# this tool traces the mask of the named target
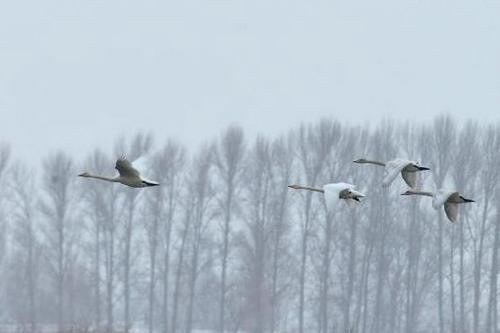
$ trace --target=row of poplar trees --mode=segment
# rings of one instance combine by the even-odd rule
[[[149,133],[119,138],[109,150],[96,149],[83,156],[61,152],[49,152],[38,167],[18,160],[8,142],[0,145],[0,328],[24,332],[195,332],[200,329],[209,332],[408,332],[498,332],[498,283],[500,232],[500,125],[456,121],[448,115],[440,115],[431,121],[419,124],[387,120],[364,126],[345,125],[333,119],[323,119],[291,129],[283,135],[248,137],[239,126],[232,126],[192,151],[178,141],[155,142]],[[400,197],[406,186],[399,178],[388,189],[381,186],[383,167],[352,164],[354,159],[363,157],[384,161],[399,157],[414,159],[433,170],[419,173],[419,188],[434,190],[438,188],[456,189],[477,202],[462,206],[457,224],[449,223],[442,210],[432,210],[429,197]],[[75,177],[82,170],[111,176],[116,158],[125,153],[130,160],[143,155],[150,156],[144,174],[161,183],[160,187],[141,189]],[[328,212],[321,193],[287,189],[291,182],[316,186],[339,181],[354,183],[368,196],[360,204],[340,204],[338,211]]]

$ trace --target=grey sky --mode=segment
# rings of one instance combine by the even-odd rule
[[[252,134],[280,132],[305,120],[315,120],[321,116],[330,115],[345,121],[365,123],[389,115],[399,118],[417,118],[425,120],[445,110],[463,119],[471,117],[485,121],[499,119],[500,101],[500,2],[496,0],[479,1],[393,0],[371,1],[256,0],[108,1],[95,0],[77,1],[0,1],[0,138],[12,142],[18,156],[26,159],[39,158],[49,150],[60,148],[85,153],[95,145],[108,149],[117,135],[136,129],[152,130],[160,138],[173,136],[192,146],[212,136],[229,123],[240,123]]]

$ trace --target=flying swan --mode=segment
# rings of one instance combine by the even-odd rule
[[[365,195],[355,190],[355,186],[351,184],[343,183],[333,183],[324,185],[322,188],[317,188],[309,186],[297,185],[296,184],[287,186],[290,188],[298,190],[306,190],[318,192],[323,193],[327,207],[328,211],[333,211],[337,206],[340,200],[339,199],[360,201],[360,198],[364,197]]]
[[[360,164],[372,164],[384,167],[384,171],[383,186],[388,187],[400,173],[406,184],[412,188],[414,188],[416,183],[416,173],[420,171],[429,170],[431,169],[427,167],[420,166],[418,162],[399,158],[391,160],[386,163],[378,161],[361,158],[352,162]]]
[[[423,191],[409,190],[400,195],[419,195],[431,197],[433,198],[432,204],[435,209],[440,209],[440,207],[444,205],[444,210],[448,219],[452,222],[456,222],[458,214],[458,205],[461,204],[471,202],[475,202],[474,200],[463,197],[459,192],[446,190],[441,189],[434,193],[430,192]]]
[[[116,161],[115,168],[118,171],[119,175],[115,177],[111,178],[103,176],[93,175],[88,172],[81,173],[77,176],[88,178],[92,178],[106,181],[111,182],[115,182],[120,183],[127,186],[135,188],[140,188],[156,186],[160,184],[157,182],[148,180],[142,177],[137,169],[133,167],[132,163],[126,158],[122,157]]]

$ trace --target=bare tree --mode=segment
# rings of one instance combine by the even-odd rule
[[[433,125],[427,128],[423,134],[426,139],[423,145],[423,157],[429,161],[434,161],[432,166],[434,178],[437,188],[442,188],[449,170],[453,153],[453,149],[456,138],[456,125],[450,116],[446,115],[441,115],[435,119]],[[437,237],[438,253],[438,303],[439,325],[439,332],[443,333],[445,329],[444,304],[445,299],[444,290],[444,274],[443,270],[444,266],[443,243],[444,237],[442,212],[438,210],[438,233]]]
[[[167,177],[165,181],[168,187],[167,192],[167,199],[165,217],[163,232],[164,236],[163,243],[163,300],[162,304],[163,326],[163,332],[167,333],[169,326],[168,318],[169,318],[168,308],[169,300],[169,287],[171,244],[171,238],[172,230],[177,210],[178,200],[182,193],[180,184],[183,176],[183,168],[185,165],[186,155],[185,148],[173,142],[168,142],[164,150],[162,155],[165,162],[160,165],[169,165],[168,170]]]
[[[107,188],[107,194],[103,197],[108,200],[103,201],[102,213],[103,229],[103,241],[104,253],[106,302],[106,332],[110,333],[114,331],[114,327],[115,317],[114,317],[116,281],[116,274],[117,268],[115,256],[117,252],[117,233],[116,231],[119,220],[119,210],[120,210],[118,197],[119,191],[118,187],[111,186]]]
[[[371,330],[377,332],[384,331],[387,323],[385,319],[387,307],[385,305],[387,301],[386,284],[390,275],[390,260],[392,256],[389,230],[393,228],[395,219],[392,215],[391,205],[393,202],[390,198],[390,193],[380,185],[382,177],[382,171],[377,168],[374,178],[377,182],[369,184],[373,190],[370,215],[373,235],[371,246],[373,246],[374,253],[376,257],[374,261],[375,265],[375,295],[373,305],[373,318]],[[388,120],[381,123],[373,134],[371,152],[376,159],[386,161],[396,157],[399,149],[395,146],[397,140],[393,121]]]
[[[300,172],[303,176],[303,181],[308,184],[312,185],[316,185],[320,175],[323,171],[325,166],[325,162],[328,158],[334,143],[332,127],[336,125],[330,120],[323,119],[314,126],[308,126],[302,125],[296,133],[296,140],[298,160],[300,167]],[[310,225],[313,219],[312,204],[312,192],[306,191],[302,196],[304,207],[301,218],[301,235],[299,289],[299,333],[304,333],[305,298],[306,278],[308,251],[308,243],[310,232]]]
[[[193,326],[193,316],[194,304],[200,267],[200,259],[202,247],[206,237],[207,225],[212,218],[211,207],[211,203],[214,196],[211,180],[210,172],[212,168],[213,152],[213,147],[203,147],[193,162],[192,171],[192,177],[188,183],[189,193],[188,195],[193,197],[193,210],[191,244],[191,252],[188,287],[188,295],[186,321],[186,332],[191,333]]]
[[[497,299],[498,285],[499,257],[500,241],[500,208],[499,206],[500,190],[495,187],[494,192],[489,195],[494,195],[494,199],[496,211],[496,215],[493,220],[492,224],[494,225],[493,230],[492,256],[491,257],[490,286],[488,304],[486,323],[486,329],[490,332],[497,332],[498,328],[498,303]],[[498,169],[498,163],[500,163],[500,154],[498,153],[500,148],[500,131],[498,124],[488,126],[483,135],[482,142],[482,146],[492,152],[486,156],[486,167],[493,173],[492,178],[500,177]]]
[[[220,207],[223,216],[222,237],[221,264],[221,279],[219,307],[219,323],[218,332],[224,333],[225,328],[226,290],[229,249],[229,239],[231,231],[231,222],[237,198],[238,185],[244,153],[244,137],[242,128],[232,126],[228,128],[222,136],[217,145],[215,157],[215,165],[219,175],[220,181],[220,194],[221,192]]]
[[[116,274],[118,266],[116,258],[117,248],[117,228],[119,221],[121,206],[119,198],[120,188],[114,184],[110,184],[97,181],[86,181],[81,184],[83,203],[83,213],[88,222],[87,227],[89,234],[90,249],[89,253],[92,258],[92,286],[93,302],[94,324],[96,330],[101,331],[102,321],[100,313],[104,312],[106,321],[105,328],[108,333],[113,332],[115,324],[115,310],[117,281]],[[114,173],[113,166],[115,161],[109,158],[101,150],[95,150],[86,160],[83,168],[99,174],[110,175]]]
[[[12,176],[13,182],[12,191],[13,195],[11,198],[14,208],[13,221],[13,239],[15,243],[15,248],[11,271],[16,280],[19,285],[11,290],[16,292],[16,296],[12,299],[12,303],[18,303],[18,315],[24,329],[29,332],[37,332],[37,326],[38,286],[40,266],[39,265],[41,247],[37,234],[36,217],[37,211],[38,198],[32,171],[27,169],[24,165],[18,164],[13,168]]]
[[[180,240],[179,248],[177,252],[177,259],[174,285],[174,289],[172,309],[171,332],[176,333],[178,326],[178,321],[180,297],[183,291],[182,279],[185,275],[186,267],[185,259],[186,253],[187,240],[193,217],[194,198],[188,195],[187,195],[183,204],[184,215],[182,223],[179,228],[180,236]]]
[[[136,189],[127,187],[123,187],[122,192],[124,196],[123,205],[125,217],[122,240],[123,244],[123,270],[124,314],[123,323],[125,332],[128,333],[131,327],[130,308],[131,282],[131,271],[133,268],[133,262],[132,245],[133,245],[135,214],[139,204],[139,195],[141,192]],[[129,146],[124,146],[125,140],[118,140],[115,149],[116,152],[126,156],[132,161],[148,153],[152,145],[152,136],[148,134],[138,133],[132,139]],[[148,170],[141,170],[142,173],[147,173]]]
[[[252,332],[259,333],[263,332],[268,328],[271,303],[271,299],[267,297],[270,286],[266,277],[267,270],[269,266],[270,242],[272,234],[271,223],[272,211],[270,207],[271,202],[272,170],[271,150],[269,142],[262,137],[259,137],[249,152],[247,162],[248,167],[244,177],[245,187],[245,199],[247,209],[244,220],[246,228],[241,236],[241,253],[243,265],[245,291],[243,295],[246,300],[245,312],[248,322],[247,326]]]
[[[70,260],[71,250],[71,219],[72,199],[71,186],[75,178],[75,174],[71,158],[62,152],[58,152],[49,156],[44,162],[43,187],[46,193],[41,202],[42,212],[46,215],[45,235],[46,239],[45,243],[47,248],[47,261],[54,283],[54,288],[56,296],[56,313],[58,332],[64,331],[65,315],[68,314],[64,302],[65,295],[64,293],[67,274],[66,268]]]
[[[154,191],[148,192],[146,198],[145,212],[143,215],[148,217],[144,219],[149,249],[149,281],[148,328],[149,332],[152,333],[155,329],[155,310],[156,306],[155,302],[156,296],[158,250],[159,250],[163,240],[164,247],[163,274],[163,283],[164,293],[162,298],[163,308],[161,315],[163,319],[163,326],[164,332],[168,332],[168,295],[169,279],[170,257],[170,245],[171,231],[178,198],[180,190],[179,185],[179,179],[185,157],[184,148],[174,141],[169,140],[160,151],[156,153],[153,157],[151,165],[151,175],[160,182],[161,186]]]
[[[347,332],[358,329],[351,324],[352,311],[354,300],[355,283],[361,281],[356,281],[359,274],[357,274],[358,251],[360,246],[358,241],[359,235],[359,231],[363,207],[353,207],[343,214],[342,214],[338,224],[339,230],[334,234],[349,234],[342,237],[337,237],[333,239],[336,245],[345,258],[341,265],[347,267],[347,270],[343,270],[336,275],[342,277],[346,280],[342,285],[342,290],[338,291],[344,301],[339,303],[342,303],[343,327],[343,331]],[[343,130],[342,138],[338,144],[335,156],[342,156],[342,160],[337,163],[333,163],[328,172],[330,175],[330,180],[337,179],[355,180],[354,182],[363,188],[365,187],[359,181],[365,181],[364,172],[361,168],[340,166],[338,163],[347,163],[361,156],[368,156],[366,150],[368,146],[367,142],[369,137],[369,132],[367,128],[351,128]],[[339,285],[338,281],[333,281],[333,286]],[[327,327],[329,325],[325,324],[323,326]]]
[[[5,215],[4,207],[4,203],[6,196],[7,192],[6,194],[3,190],[0,194],[0,277],[1,279],[2,267],[3,259],[6,252],[6,240],[7,218]],[[10,146],[5,143],[0,143],[0,186],[3,188],[7,187],[3,176],[5,175],[8,165],[10,161]]]
[[[280,311],[284,297],[282,292],[289,286],[284,282],[285,278],[285,271],[283,267],[286,266],[285,261],[287,257],[288,241],[287,236],[290,232],[289,196],[288,185],[290,184],[290,180],[293,164],[293,150],[291,136],[278,138],[272,145],[271,150],[271,168],[272,180],[269,209],[271,210],[271,230],[270,234],[272,238],[270,249],[272,259],[270,277],[271,275],[271,298],[270,321],[269,328],[271,332],[278,330],[277,326],[280,319]]]
[[[466,260],[465,255],[465,225],[469,224],[468,219],[467,209],[462,211],[459,227],[451,229],[451,241],[450,276],[450,294],[452,306],[452,320],[451,325],[453,331],[463,332],[467,332],[466,323],[466,318],[465,275],[464,261]],[[457,148],[454,152],[454,162],[451,166],[450,173],[457,189],[466,193],[474,193],[474,184],[478,178],[477,170],[479,161],[480,162],[478,128],[477,124],[469,121],[465,125],[458,133],[457,138]],[[484,218],[477,232],[479,236],[480,240],[479,250],[481,258],[477,258],[474,274],[474,300],[473,311],[479,311],[479,287],[481,274],[478,270],[481,266],[486,222]],[[454,239],[458,232],[459,262],[459,326],[457,330],[455,321],[456,313],[455,307],[454,276],[454,259],[453,255],[455,246]],[[492,165],[485,165],[485,170],[483,174],[490,176],[484,181],[493,180],[495,176],[490,172],[495,170],[491,169]]]
[[[102,282],[104,279],[102,272],[103,258],[102,249],[104,244],[106,249],[105,254],[109,250],[108,243],[109,237],[104,236],[113,228],[113,223],[110,219],[114,213],[109,211],[109,207],[116,206],[116,200],[113,187],[108,184],[97,181],[89,181],[82,184],[82,195],[85,204],[83,212],[89,223],[88,227],[90,240],[90,251],[93,258],[93,299],[94,325],[96,330],[100,331],[102,322],[101,316],[102,312],[101,305],[103,301],[102,286]],[[88,157],[85,163],[87,169],[102,174],[109,173],[113,162],[107,158],[103,152],[96,150]],[[112,310],[108,310],[108,329],[111,330],[112,324]],[[108,291],[111,297],[113,288],[112,284]],[[105,276],[111,281],[113,281],[112,274]],[[108,303],[112,307],[112,300]],[[105,203],[112,203],[109,206]],[[108,263],[106,259],[106,268]]]

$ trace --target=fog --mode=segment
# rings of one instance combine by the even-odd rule
[[[500,111],[500,3],[496,1],[327,1],[279,0],[95,1],[22,0],[0,2],[0,332],[60,333],[291,332],[498,333],[498,282],[500,235],[499,211]],[[433,210],[431,198],[399,195],[408,189],[400,176],[389,186],[383,186],[384,167],[352,163],[360,157],[385,162],[397,158],[413,159],[432,170],[418,173],[416,188],[433,192],[441,188],[454,190],[476,202],[460,204],[457,222],[449,222],[443,208]],[[161,186],[139,189],[100,180],[76,177],[85,171],[111,178],[117,157],[143,160],[140,172]],[[349,182],[367,196],[359,202],[343,202],[331,212],[320,192],[288,189],[290,183],[316,187],[335,182]]]
[[[158,140],[146,131],[116,138],[110,149],[98,147],[72,156],[62,151],[47,153],[38,169],[17,158],[14,143],[3,142],[0,156],[1,296],[0,317],[3,331],[44,332],[224,332],[495,332],[498,328],[498,253],[500,246],[498,174],[500,123],[460,122],[448,115],[441,115],[419,125],[386,119],[370,126],[343,125],[335,119],[324,119],[292,127],[283,134],[248,138],[243,128],[231,125],[190,153],[183,142]],[[431,191],[442,188],[455,190],[476,202],[460,205],[457,222],[449,222],[442,208],[432,209],[430,198],[400,196],[407,188],[400,176],[388,187],[382,185],[383,167],[351,163],[361,157],[384,161],[399,157],[415,159],[432,170],[419,172],[415,188]],[[141,156],[147,159],[141,172],[162,185],[144,189],[75,176],[83,171],[112,176],[115,159],[125,153],[132,159]],[[295,183],[318,187],[329,182],[355,183],[366,196],[360,203],[341,203],[335,210],[328,210],[321,193],[291,189],[286,186]]]
[[[448,112],[463,120],[473,117],[488,121],[494,120],[500,106],[499,23],[500,4],[496,1],[378,1],[228,1],[224,0],[154,1],[88,1],[76,3],[53,0],[39,1],[2,1],[0,10],[0,137],[16,142],[16,152],[25,159],[38,162],[45,152],[61,148],[69,152],[86,151],[96,146],[107,147],[117,135],[135,130],[147,130],[162,138],[174,137],[194,148],[207,137],[214,136],[233,122],[244,126],[249,135],[279,133],[304,121],[332,115],[337,119],[361,124],[389,116],[401,119],[431,120],[437,113]]]

